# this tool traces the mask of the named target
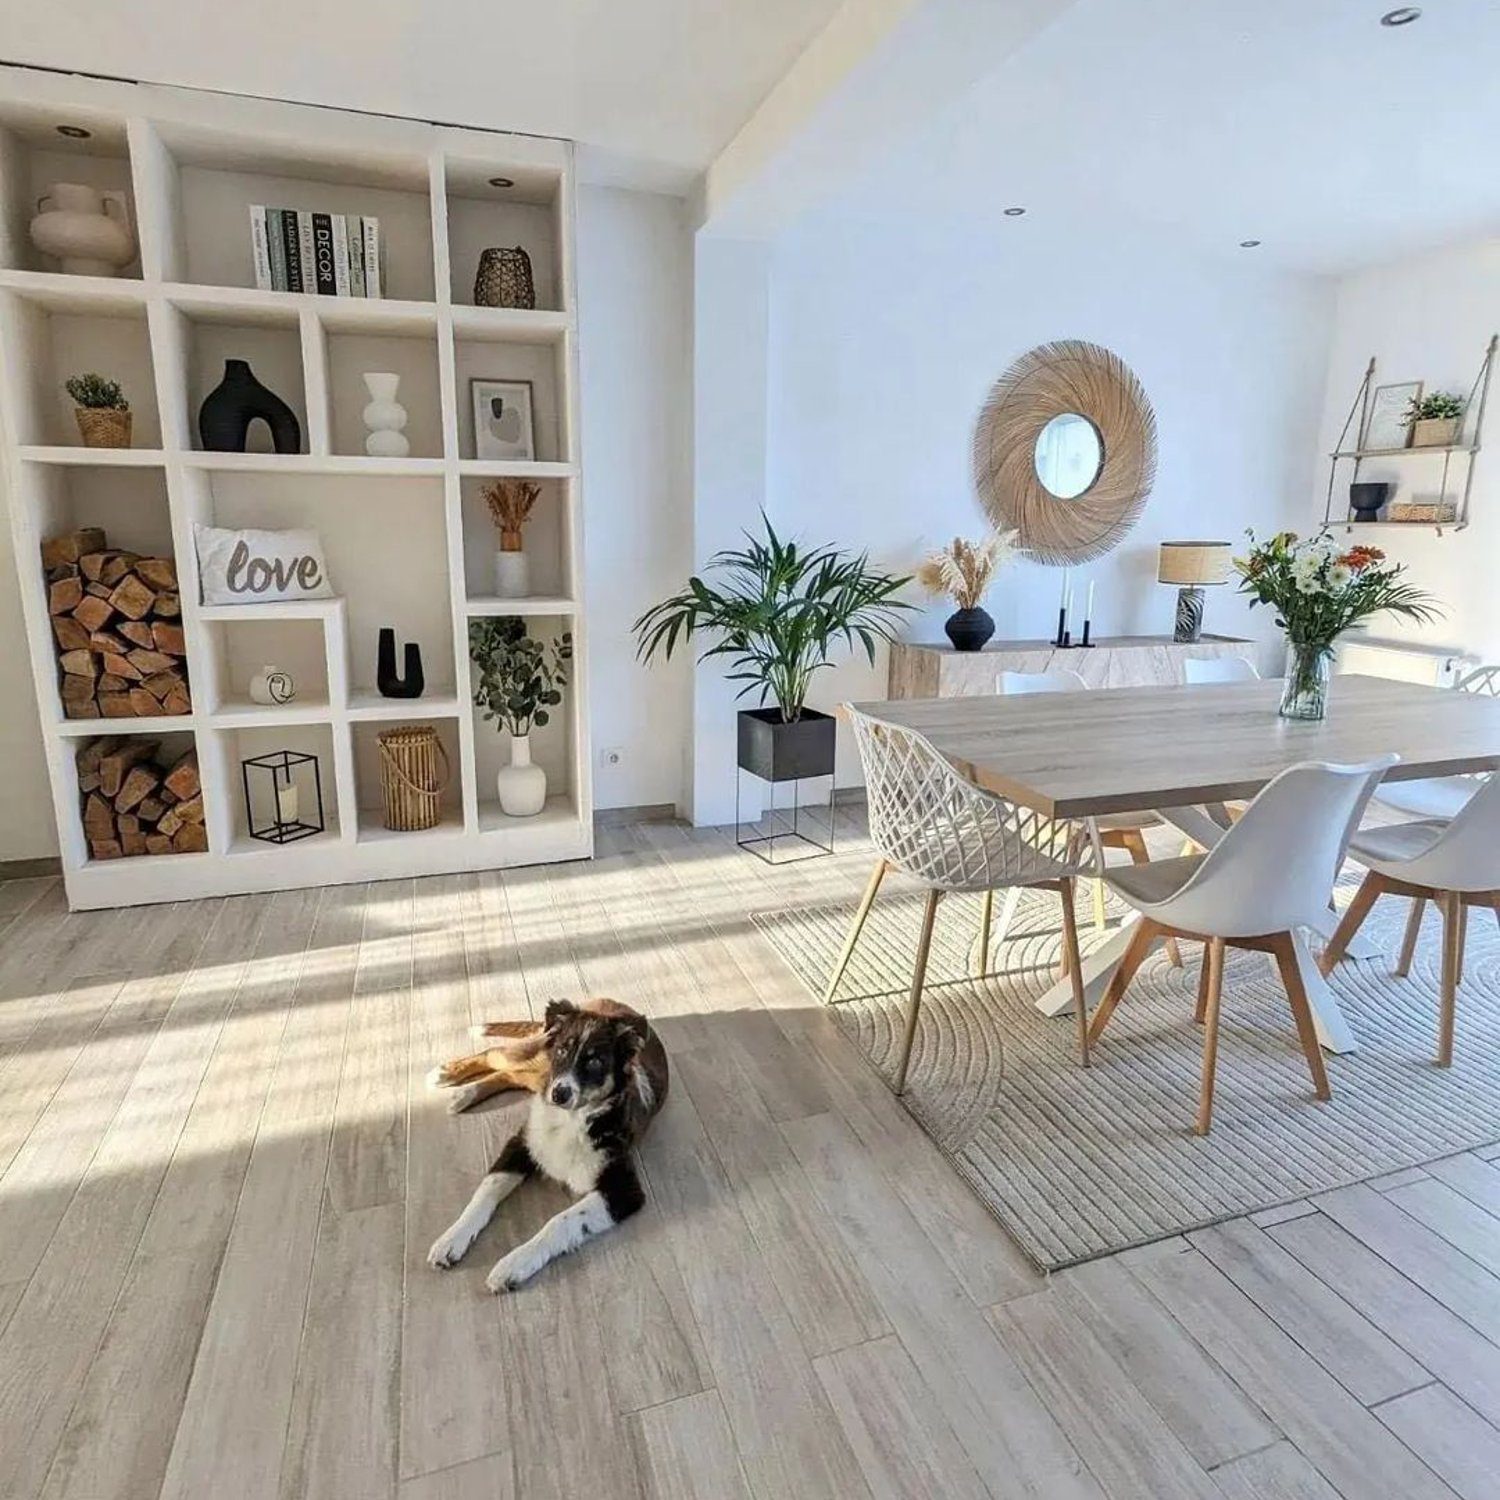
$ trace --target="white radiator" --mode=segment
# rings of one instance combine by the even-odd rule
[[[1354,635],[1346,638],[1338,645],[1337,670],[1447,687],[1477,663],[1476,657],[1455,648]]]

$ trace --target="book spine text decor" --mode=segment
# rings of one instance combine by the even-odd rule
[[[379,220],[373,217],[292,210],[253,205],[249,209],[255,286],[260,289],[360,298],[381,297]]]

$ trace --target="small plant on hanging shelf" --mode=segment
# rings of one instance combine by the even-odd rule
[[[132,416],[129,404],[119,383],[93,371],[68,377],[64,387],[75,404],[75,417],[84,446],[96,448],[129,448],[131,444]]]
[[[501,598],[523,598],[529,594],[529,561],[524,550],[523,530],[540,495],[540,486],[523,480],[505,479],[491,484],[482,492],[500,539],[500,547],[494,557],[494,581],[496,595]]]
[[[994,621],[980,604],[996,574],[1018,557],[1017,530],[993,531],[977,543],[956,537],[944,547],[929,554],[915,572],[916,581],[931,594],[950,598],[958,608],[943,625],[956,651],[979,651],[995,631]]]
[[[546,644],[529,636],[523,619],[513,616],[473,619],[469,626],[469,653],[478,675],[472,698],[485,720],[496,723],[510,734],[510,762],[497,773],[497,792],[502,811],[512,817],[534,816],[544,809],[547,793],[545,770],[531,762],[529,735],[533,729],[547,726],[551,710],[559,705],[566,688],[573,655],[571,632],[565,631]]]
[[[1465,401],[1454,393],[1434,392],[1411,400],[1406,413],[1411,429],[1411,442],[1413,447],[1437,447],[1453,445],[1457,442],[1465,410]]]

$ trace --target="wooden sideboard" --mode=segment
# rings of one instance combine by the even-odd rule
[[[1259,653],[1255,641],[1204,634],[1196,643],[1180,643],[1167,636],[1128,636],[1104,638],[1089,648],[1058,648],[1051,641],[993,639],[979,652],[956,652],[949,644],[892,643],[889,654],[888,695],[892,700],[994,694],[998,675],[1003,669],[1033,673],[1067,667],[1081,675],[1090,687],[1131,687],[1176,684],[1183,680],[1181,661],[1189,657],[1206,658],[1242,657],[1254,661]]]

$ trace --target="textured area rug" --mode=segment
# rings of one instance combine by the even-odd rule
[[[1361,1044],[1357,1053],[1327,1057],[1334,1100],[1318,1105],[1279,981],[1265,956],[1230,951],[1226,967],[1213,1132],[1205,1139],[1193,1135],[1203,1032],[1192,1021],[1202,947],[1183,945],[1184,968],[1173,969],[1160,949],[1148,960],[1095,1050],[1093,1069],[1078,1068],[1072,1019],[1046,1019],[1031,1004],[1054,977],[1061,946],[1059,898],[1043,892],[1024,894],[1010,935],[996,950],[994,978],[969,979],[966,955],[978,929],[979,897],[949,897],[939,909],[927,988],[905,1096],[908,1107],[982,1199],[1042,1268],[1052,1269],[1500,1140],[1500,934],[1490,913],[1472,910],[1453,1068],[1435,1067],[1441,923],[1430,907],[1410,979],[1394,978],[1390,958],[1344,962],[1331,981]],[[888,1079],[894,1072],[923,899],[908,889],[878,900],[833,1009],[849,1035]],[[851,904],[755,914],[754,920],[813,995],[818,997],[848,929]],[[1389,955],[1398,947],[1409,904],[1384,897],[1363,929]],[[1085,948],[1099,941],[1082,900],[1078,917]]]

